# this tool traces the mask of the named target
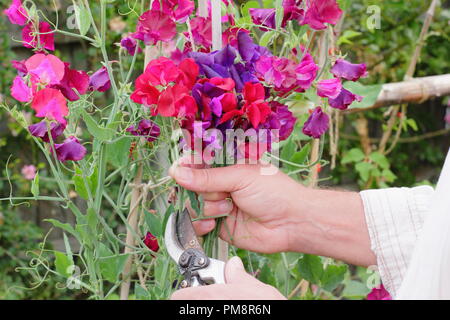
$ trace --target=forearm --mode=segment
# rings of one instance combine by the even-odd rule
[[[370,239],[365,217],[363,204],[360,195],[354,192],[345,192],[302,188],[298,191],[302,194],[297,198],[302,200],[295,203],[291,214],[295,216],[295,222],[292,226],[292,246],[291,250],[306,253],[330,257],[350,263],[363,266],[376,265],[376,258],[371,249]]]

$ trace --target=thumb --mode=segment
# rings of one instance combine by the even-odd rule
[[[240,284],[251,281],[255,281],[256,279],[246,272],[242,261],[239,257],[235,256],[230,259],[226,264],[225,269],[225,276],[226,282],[227,284],[240,283]]]
[[[180,185],[192,191],[201,193],[212,192],[228,192],[228,193],[239,190],[242,182],[242,171],[238,169],[238,166],[233,166],[218,168],[202,169],[198,169],[182,166],[176,163],[175,162],[169,170],[169,175],[173,177]]]

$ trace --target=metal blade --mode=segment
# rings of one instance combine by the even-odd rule
[[[190,248],[199,250],[204,253],[203,249],[198,240],[197,236],[193,227],[191,218],[187,208],[177,214],[176,231],[177,236],[180,244],[185,250]]]

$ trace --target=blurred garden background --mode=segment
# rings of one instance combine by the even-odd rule
[[[338,129],[334,131],[332,144],[327,134],[323,158],[329,163],[319,169],[319,186],[355,190],[427,184],[434,185],[450,143],[450,97],[442,96],[420,102],[399,106],[396,116],[402,119],[394,124],[386,145],[380,147],[390,114],[386,114],[390,106],[339,114]],[[359,89],[362,95],[378,95],[382,84],[403,81],[415,51],[430,2],[421,0],[393,1],[360,0],[346,1],[338,1],[345,12],[340,28],[343,32],[339,36],[337,44],[342,51],[348,53],[350,60],[367,63],[369,76],[361,81],[362,85]],[[64,209],[52,203],[29,201],[23,203],[0,201],[0,299],[84,299],[88,296],[82,291],[72,291],[60,285],[57,278],[36,276],[28,268],[33,262],[29,252],[39,252],[40,245],[44,240],[46,248],[64,249],[63,233],[42,220],[52,218],[69,223],[73,222],[73,216]],[[46,161],[36,146],[31,140],[30,135],[15,122],[5,110],[0,109],[0,198],[8,198],[11,194],[25,196],[30,195],[31,182],[29,175],[36,167],[40,172],[40,194],[53,190],[55,182],[46,177]],[[450,74],[450,1],[442,0],[437,7],[429,29],[423,40],[423,47],[415,70],[414,77]],[[17,72],[9,61],[27,58],[31,53],[20,44],[20,29],[9,23],[4,15],[0,15],[0,101],[13,105],[17,103],[10,95],[10,86]],[[84,42],[58,34],[56,38],[56,55],[78,69],[94,70],[102,59],[99,50]],[[125,34],[135,29],[136,20],[120,14],[129,11],[129,2],[116,0],[108,8],[108,15],[115,18],[109,20],[107,36],[107,47],[111,60],[119,60],[118,44]],[[370,291],[366,284],[371,273],[361,268],[350,268],[346,280],[346,286],[338,289],[337,297],[361,299]],[[58,9],[60,21],[74,19],[70,1],[58,1],[36,0],[36,4],[52,19],[56,18],[55,3]],[[103,213],[112,229],[120,223],[107,213],[113,209],[105,205]],[[296,150],[289,147],[289,141],[281,153],[282,159],[291,160]],[[374,28],[369,19],[376,12],[367,9],[372,6],[379,8],[380,19]],[[257,7],[259,1],[239,1],[244,8]],[[98,96],[98,106],[112,98],[106,94]],[[0,0],[1,12],[9,5],[10,0]],[[262,269],[266,282],[270,282],[273,275]],[[143,55],[137,59],[138,70],[143,68]],[[74,201],[78,201],[74,191]]]

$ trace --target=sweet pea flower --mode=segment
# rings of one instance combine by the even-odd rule
[[[32,89],[26,84],[22,77],[18,76],[16,76],[11,87],[11,96],[17,100],[21,102],[28,102],[32,99],[33,95]]]
[[[192,116],[197,112],[198,108],[194,98],[192,96],[189,89],[185,86],[181,84],[174,84],[176,85],[167,88],[162,92],[158,100],[157,109],[158,114],[162,116],[169,117],[177,117],[181,118],[185,117]]]
[[[284,141],[290,136],[294,129],[295,124],[297,119],[288,108],[288,106],[282,104],[276,101],[272,101],[269,103],[272,112],[269,116],[264,128],[269,129],[279,129],[278,136],[279,141]]]
[[[27,180],[32,180],[35,178],[36,174],[36,167],[33,165],[24,165],[21,170],[21,173],[23,177]]]
[[[317,87],[317,92],[318,96],[323,97],[325,97],[333,99],[337,98],[341,92],[342,88],[342,86],[341,82],[339,78],[331,78],[333,79],[328,79],[319,81]]]
[[[79,70],[71,69],[69,63],[65,63],[65,69],[64,76],[58,85],[54,86],[54,88],[59,89],[66,98],[71,101],[76,101],[80,99],[79,95],[83,95],[87,92],[89,87],[90,79],[89,75],[85,72]]]
[[[68,115],[67,101],[64,96],[59,90],[51,88],[46,88],[37,92],[34,97],[31,104],[32,108],[36,111],[36,117],[44,117],[50,120],[55,120],[61,123],[65,123],[64,117]]]
[[[239,27],[230,27],[223,32],[222,36],[223,44],[223,48],[227,45],[231,45],[232,47],[237,48],[238,46],[238,36],[239,32],[243,32],[249,34],[250,32],[249,30],[243,29]]]
[[[303,25],[308,24],[312,29],[318,30],[327,29],[325,23],[327,23],[335,25],[338,21],[342,15],[342,11],[336,1],[337,0],[310,0],[306,2],[306,10],[305,15],[301,24]]]
[[[78,161],[83,159],[87,151],[85,147],[80,144],[78,139],[74,136],[70,136],[61,144],[55,144],[54,146],[56,153],[58,159],[63,162],[70,161],[68,160],[74,161]]]
[[[143,50],[139,47],[138,46],[138,44],[136,40],[130,36],[121,39],[120,46],[126,50],[130,55],[134,56],[136,52],[136,47],[137,49],[137,53],[141,53],[142,51]]]
[[[28,14],[26,10],[23,6],[21,2],[21,0],[13,0],[8,9],[4,10],[4,14],[8,17],[11,23],[14,24],[23,26],[24,25],[28,22],[29,18]]]
[[[304,56],[302,60],[296,68],[297,82],[296,84],[298,87],[297,91],[301,92],[307,90],[315,79],[317,75],[319,68],[315,63],[311,54],[308,51]]]
[[[156,140],[159,136],[160,134],[160,127],[154,122],[150,120],[144,119],[139,122],[137,128],[134,126],[130,126],[126,131],[131,133],[132,135],[137,136],[141,136],[146,137],[146,138],[148,142],[152,142]]]
[[[283,0],[282,5],[284,9],[284,11],[283,24],[282,22],[283,27],[286,25],[287,21],[293,20],[297,20],[300,24],[303,21],[305,12],[304,11],[304,10],[300,8],[301,3],[302,5],[302,0]]]
[[[159,246],[157,238],[152,234],[149,232],[147,232],[145,237],[143,241],[145,245],[146,245],[148,249],[154,252],[158,252],[159,250]]]
[[[342,59],[338,59],[335,63],[331,69],[331,73],[335,76],[341,78],[351,81],[356,81],[363,77],[367,76],[366,64],[353,64],[347,61]]]
[[[155,45],[159,41],[167,42],[173,39],[177,33],[176,26],[174,22],[170,16],[160,11],[148,10],[141,15],[138,22],[136,32],[131,35],[134,38],[143,41],[147,45]]]
[[[360,102],[364,98],[351,92],[343,88],[339,94],[336,98],[332,99],[331,98],[328,100],[329,104],[332,108],[343,110],[347,109],[355,100]]]
[[[192,36],[195,44],[202,46],[205,48],[210,48],[212,44],[212,23],[211,18],[196,17],[191,20]]]
[[[268,29],[263,27],[267,27],[271,29],[275,29],[276,27],[276,22],[275,20],[276,16],[275,9],[273,8],[249,8],[249,13],[251,17],[254,24],[262,26],[264,26],[259,28],[263,31],[267,31]]]
[[[179,23],[185,23],[188,17],[193,13],[195,6],[194,1],[190,0],[162,0],[162,10],[160,5],[160,1],[153,1],[152,10],[157,11],[162,11],[166,15],[170,16],[173,20]]]
[[[90,76],[89,83],[89,90],[92,91],[104,92],[110,89],[111,84],[107,68],[103,66]]]
[[[39,42],[40,48],[42,48],[51,51],[55,51],[54,38],[54,32],[51,28],[50,24],[46,22],[39,22],[39,30],[36,30],[34,23],[30,22],[23,28],[22,33],[22,38],[24,47],[28,48],[32,48],[36,49]]]
[[[40,138],[45,142],[49,143],[50,141],[48,133],[47,123],[44,119],[38,123],[29,126],[28,129],[31,134],[36,137]],[[49,125],[50,133],[53,141],[54,141],[62,134],[66,127],[67,123],[66,121],[65,121],[61,123],[55,122],[50,122]]]
[[[369,294],[368,294],[366,299],[369,300],[392,300],[392,298],[388,291],[387,291],[383,285],[384,284],[380,284],[380,286],[373,288]]]
[[[16,69],[18,73],[19,76],[23,77],[28,74],[28,71],[25,64],[26,60],[22,60],[20,61],[16,60],[12,60],[11,63],[12,67]]]
[[[65,65],[59,58],[55,56],[50,54],[46,55],[46,54],[39,53],[35,54],[26,60],[25,64],[28,74],[30,74],[32,82],[36,84],[39,83],[45,85],[59,85],[65,74]]]
[[[329,118],[327,114],[322,111],[321,107],[316,107],[307,120],[304,125],[302,132],[307,135],[316,139],[320,138],[329,128]]]

